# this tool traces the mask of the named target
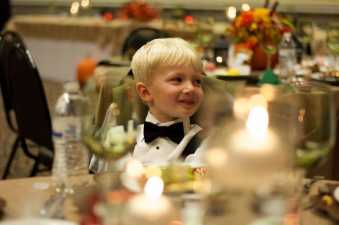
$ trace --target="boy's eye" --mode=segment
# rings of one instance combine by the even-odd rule
[[[202,81],[201,79],[196,79],[195,81],[194,79],[194,84],[198,85],[199,87],[201,85]]]
[[[172,80],[172,81],[177,82],[181,82],[182,80],[182,78],[180,77],[174,77]]]

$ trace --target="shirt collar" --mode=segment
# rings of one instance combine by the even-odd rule
[[[155,117],[149,110],[148,113],[145,119],[145,121],[150,122],[157,125],[162,126],[169,126],[175,123],[179,122],[183,121],[182,120],[178,118],[178,119],[171,121],[165,122],[163,123],[159,122],[159,120],[155,118]]]

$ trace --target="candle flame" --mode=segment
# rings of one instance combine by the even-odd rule
[[[241,9],[244,11],[249,11],[251,9],[249,4],[245,3],[241,5]]]
[[[236,17],[237,11],[236,7],[232,6],[228,7],[230,8],[227,8],[226,12],[226,16],[231,20],[232,20]]]
[[[79,11],[80,3],[78,2],[72,2],[71,5],[70,9],[70,13],[73,15],[77,14]]]
[[[81,0],[81,1],[80,5],[81,3],[81,7],[86,8],[88,8],[90,5],[90,0]]]
[[[158,199],[162,194],[164,188],[164,184],[162,179],[161,178],[157,176],[152,176],[154,177],[150,177],[147,181],[144,188],[144,192],[147,198],[154,199]]]
[[[256,106],[251,109],[251,110],[248,117],[246,125],[247,130],[250,134],[252,136],[259,139],[263,139],[267,136],[268,124],[269,122],[267,109],[264,107],[260,106]]]
[[[223,58],[221,56],[217,56],[216,59],[217,64],[218,63],[222,63],[223,62]]]

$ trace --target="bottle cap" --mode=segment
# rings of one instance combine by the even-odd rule
[[[70,93],[74,92],[78,92],[80,89],[79,83],[76,81],[70,81],[65,83],[64,83],[63,87],[66,92],[70,92]]]

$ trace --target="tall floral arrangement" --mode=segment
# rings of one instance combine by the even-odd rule
[[[133,19],[144,22],[147,22],[159,17],[160,15],[159,11],[145,0],[131,0],[131,1],[127,3],[120,8],[118,12],[118,16],[119,18],[128,19]]]
[[[230,27],[228,31],[230,35],[237,44],[238,47],[243,47],[247,49],[253,50],[257,45],[266,45],[277,46],[281,39],[284,32],[288,32],[292,31],[293,27],[291,23],[286,19],[280,16],[276,11],[277,5],[278,7],[278,2],[275,2],[272,8],[267,8],[268,3],[266,0],[265,7],[257,8],[247,11],[240,12],[240,15],[235,18]]]

